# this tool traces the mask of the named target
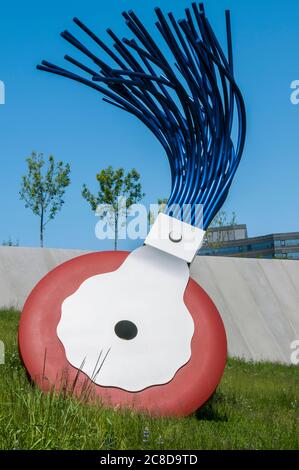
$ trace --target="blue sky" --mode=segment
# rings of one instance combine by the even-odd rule
[[[92,189],[96,189],[95,173],[110,164],[116,167],[123,166],[128,169],[135,167],[141,172],[146,203],[155,202],[157,197],[168,196],[170,185],[170,174],[166,157],[160,145],[146,128],[134,118],[101,101],[101,96],[96,92],[66,79],[37,71],[35,67],[43,58],[58,64],[64,64],[63,55],[73,50],[58,34],[65,29],[76,32],[76,26],[72,24],[72,17],[77,16],[104,39],[107,26],[111,28],[122,37],[127,31],[120,13],[126,9],[134,9],[156,36],[153,8],[157,5],[179,17],[190,2],[162,0],[111,0],[59,1],[43,2],[32,0],[18,1],[1,4],[0,27],[0,79],[6,84],[6,104],[0,106],[0,157],[1,161],[0,184],[0,242],[10,236],[24,246],[38,246],[38,218],[26,209],[18,197],[21,176],[25,171],[25,158],[35,149],[70,163],[72,167],[72,184],[66,193],[66,204],[55,220],[48,225],[45,240],[46,246],[88,249],[110,249],[113,241],[101,242],[94,236],[94,227],[97,220],[81,196],[81,187],[84,182]],[[290,103],[290,83],[299,78],[298,40],[299,2],[294,0],[238,0],[208,0],[205,4],[208,17],[222,43],[225,37],[224,9],[231,8],[236,79],[243,93],[247,109],[248,124],[247,141],[243,157],[224,209],[229,212],[235,211],[239,223],[247,223],[250,235],[299,230],[298,208],[299,192],[298,176],[299,172],[298,134],[299,130],[299,107]],[[121,241],[120,248],[132,248],[132,244]]]

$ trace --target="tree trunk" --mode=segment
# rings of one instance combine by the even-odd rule
[[[117,250],[118,238],[118,214],[116,210],[115,213],[115,222],[114,239],[114,248],[115,252]]]
[[[44,227],[44,212],[42,207],[41,211],[40,224],[40,247],[43,248],[43,237],[44,233],[43,235]]]

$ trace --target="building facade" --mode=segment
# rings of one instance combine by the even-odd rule
[[[288,259],[299,260],[299,232],[281,233],[255,237],[248,237],[247,229],[246,225],[237,225],[233,226],[216,228],[209,229],[206,240],[202,248],[199,250],[198,255],[207,256],[249,257],[250,258]]]

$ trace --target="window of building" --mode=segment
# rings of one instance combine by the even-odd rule
[[[299,260],[299,252],[295,252],[291,253],[287,253],[287,258],[290,259]]]
[[[276,258],[284,259],[287,258],[287,253],[277,253],[276,256]]]
[[[285,240],[285,246],[299,246],[299,239],[291,239],[289,240]]]
[[[252,250],[254,251],[273,249],[273,245],[272,241],[265,241],[267,242],[253,243],[252,244]]]

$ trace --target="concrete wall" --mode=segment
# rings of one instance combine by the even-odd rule
[[[13,307],[21,309],[29,293],[38,281],[53,268],[62,263],[83,253],[82,251],[76,250],[70,250],[38,248],[8,247],[0,247],[0,308],[5,307]]]
[[[192,266],[191,271],[192,276],[206,291],[214,301],[223,319],[227,333],[229,350],[230,355],[251,360],[266,360],[290,363],[290,356],[292,352],[290,345],[295,339],[299,340],[299,261],[210,257],[197,257]]]
[[[228,338],[229,352],[231,356],[242,357],[248,360],[268,360],[290,363],[290,356],[292,351],[290,347],[291,342],[299,338],[299,261],[247,259],[214,257],[197,257],[191,268],[191,275],[206,291],[214,301],[224,321]],[[67,250],[9,247],[0,247],[0,307],[14,306],[21,309],[27,296],[36,283],[50,270],[59,264],[85,252],[77,250]]]

